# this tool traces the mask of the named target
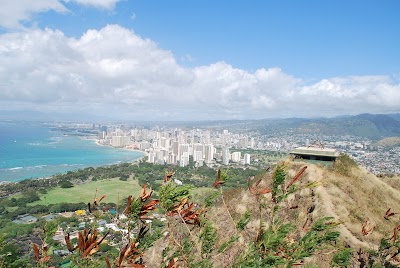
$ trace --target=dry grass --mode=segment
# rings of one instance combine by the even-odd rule
[[[321,177],[318,179],[326,190],[333,205],[328,211],[333,212],[348,230],[359,240],[375,246],[379,244],[380,239],[386,235],[390,234],[394,226],[399,220],[398,214],[389,220],[385,220],[383,216],[388,208],[392,208],[393,212],[400,212],[400,191],[394,188],[362,168],[353,168],[351,177],[345,176],[331,172],[330,170],[325,169],[321,172]],[[363,236],[361,232],[361,225],[365,220],[369,220],[370,224],[376,226],[376,230],[369,235]],[[352,239],[347,243],[352,244]]]
[[[400,176],[386,176],[379,179],[383,180],[382,181],[389,185],[393,188],[400,191]]]

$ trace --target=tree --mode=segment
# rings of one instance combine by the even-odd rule
[[[64,180],[62,181],[61,181],[59,185],[60,185],[61,188],[72,188],[74,185],[69,181]]]

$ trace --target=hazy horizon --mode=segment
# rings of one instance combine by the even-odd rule
[[[108,124],[106,123],[117,124],[128,124],[133,123],[137,124],[144,123],[142,124],[157,123],[182,123],[187,122],[191,123],[212,122],[246,121],[278,120],[301,119],[311,120],[343,118],[357,116],[365,114],[374,115],[400,115],[400,113],[389,113],[373,114],[369,113],[355,114],[344,114],[333,116],[295,117],[297,116],[287,117],[274,117],[238,119],[203,119],[193,120],[189,119],[175,120],[172,119],[168,120],[145,120],[138,118],[133,118],[126,120],[115,118],[109,118],[93,117],[83,118],[78,115],[74,116],[55,114],[50,114],[35,112],[36,113],[19,111],[14,115],[15,111],[4,111],[0,116],[0,122],[28,122],[36,123],[34,122],[45,123],[86,123],[90,124],[95,123]]]

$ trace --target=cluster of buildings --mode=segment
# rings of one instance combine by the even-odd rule
[[[250,165],[251,155],[246,153],[242,155],[242,151],[236,151],[233,149],[241,149],[254,148],[254,138],[249,138],[245,135],[236,137],[226,129],[219,133],[208,130],[194,129],[187,131],[179,129],[167,129],[151,130],[143,128],[136,128],[128,129],[121,127],[102,127],[98,138],[100,144],[116,147],[122,147],[140,150],[147,153],[147,162],[157,164],[169,164],[178,165],[185,168],[191,161],[197,166],[212,165],[218,162],[228,166],[230,162]]]
[[[356,136],[344,135],[324,135],[310,132],[301,134],[288,130],[265,135],[246,129],[224,130],[223,127],[202,129],[183,129],[163,127],[152,127],[148,128],[123,125],[102,126],[89,124],[84,126],[78,126],[86,131],[97,131],[99,142],[106,145],[140,150],[147,153],[149,162],[157,164],[174,164],[185,166],[192,160],[196,165],[231,164],[250,164],[251,158],[250,154],[245,153],[246,149],[274,151],[288,154],[298,147],[307,147],[315,141],[320,140],[326,148],[332,148],[349,155],[359,163],[375,174],[383,173],[388,174],[400,174],[400,146],[390,148],[376,145],[375,141]]]

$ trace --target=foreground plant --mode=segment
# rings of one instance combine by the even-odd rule
[[[164,249],[163,254],[164,261],[161,267],[206,267],[209,265],[207,255],[212,251],[215,240],[215,232],[211,223],[206,220],[206,210],[201,208],[198,204],[190,202],[190,186],[182,186],[178,185],[171,180],[173,172],[171,172],[164,178],[164,184],[160,189],[160,205],[166,217],[168,230],[169,242]]]
[[[368,267],[372,267],[376,268],[385,267],[392,268],[396,267],[400,267],[400,236],[399,238],[400,225],[396,225],[393,229],[392,233],[381,239],[379,247],[376,249],[372,248],[366,249],[359,248],[357,252],[353,251],[351,255],[347,257],[349,261],[361,268]],[[362,233],[364,236],[370,234],[377,226],[368,227],[370,223],[366,220],[362,226]],[[386,220],[398,213],[392,213],[390,207],[386,212],[384,216]],[[399,219],[396,219],[397,222]]]
[[[48,267],[47,264],[50,260],[51,258],[48,254],[48,246],[46,243],[42,243],[41,249],[36,243],[33,243],[34,256],[35,260],[37,263],[37,267],[40,268]]]
[[[239,256],[233,267],[285,267],[302,266],[305,259],[329,247],[333,247],[339,236],[339,232],[335,231],[335,227],[339,224],[330,217],[326,217],[314,220],[311,215],[308,215],[305,222],[301,226],[297,226],[292,220],[297,218],[299,213],[295,194],[299,187],[296,183],[305,172],[306,167],[301,168],[294,177],[290,179],[287,172],[290,161],[286,161],[277,165],[271,174],[268,169],[262,177],[252,184],[249,178],[248,185],[249,192],[255,196],[258,203],[259,228],[258,233],[250,245],[250,249]],[[288,196],[295,196],[294,200],[289,201]],[[312,187],[316,185],[312,183],[304,186],[307,187]],[[260,187],[262,181],[266,186]]]

